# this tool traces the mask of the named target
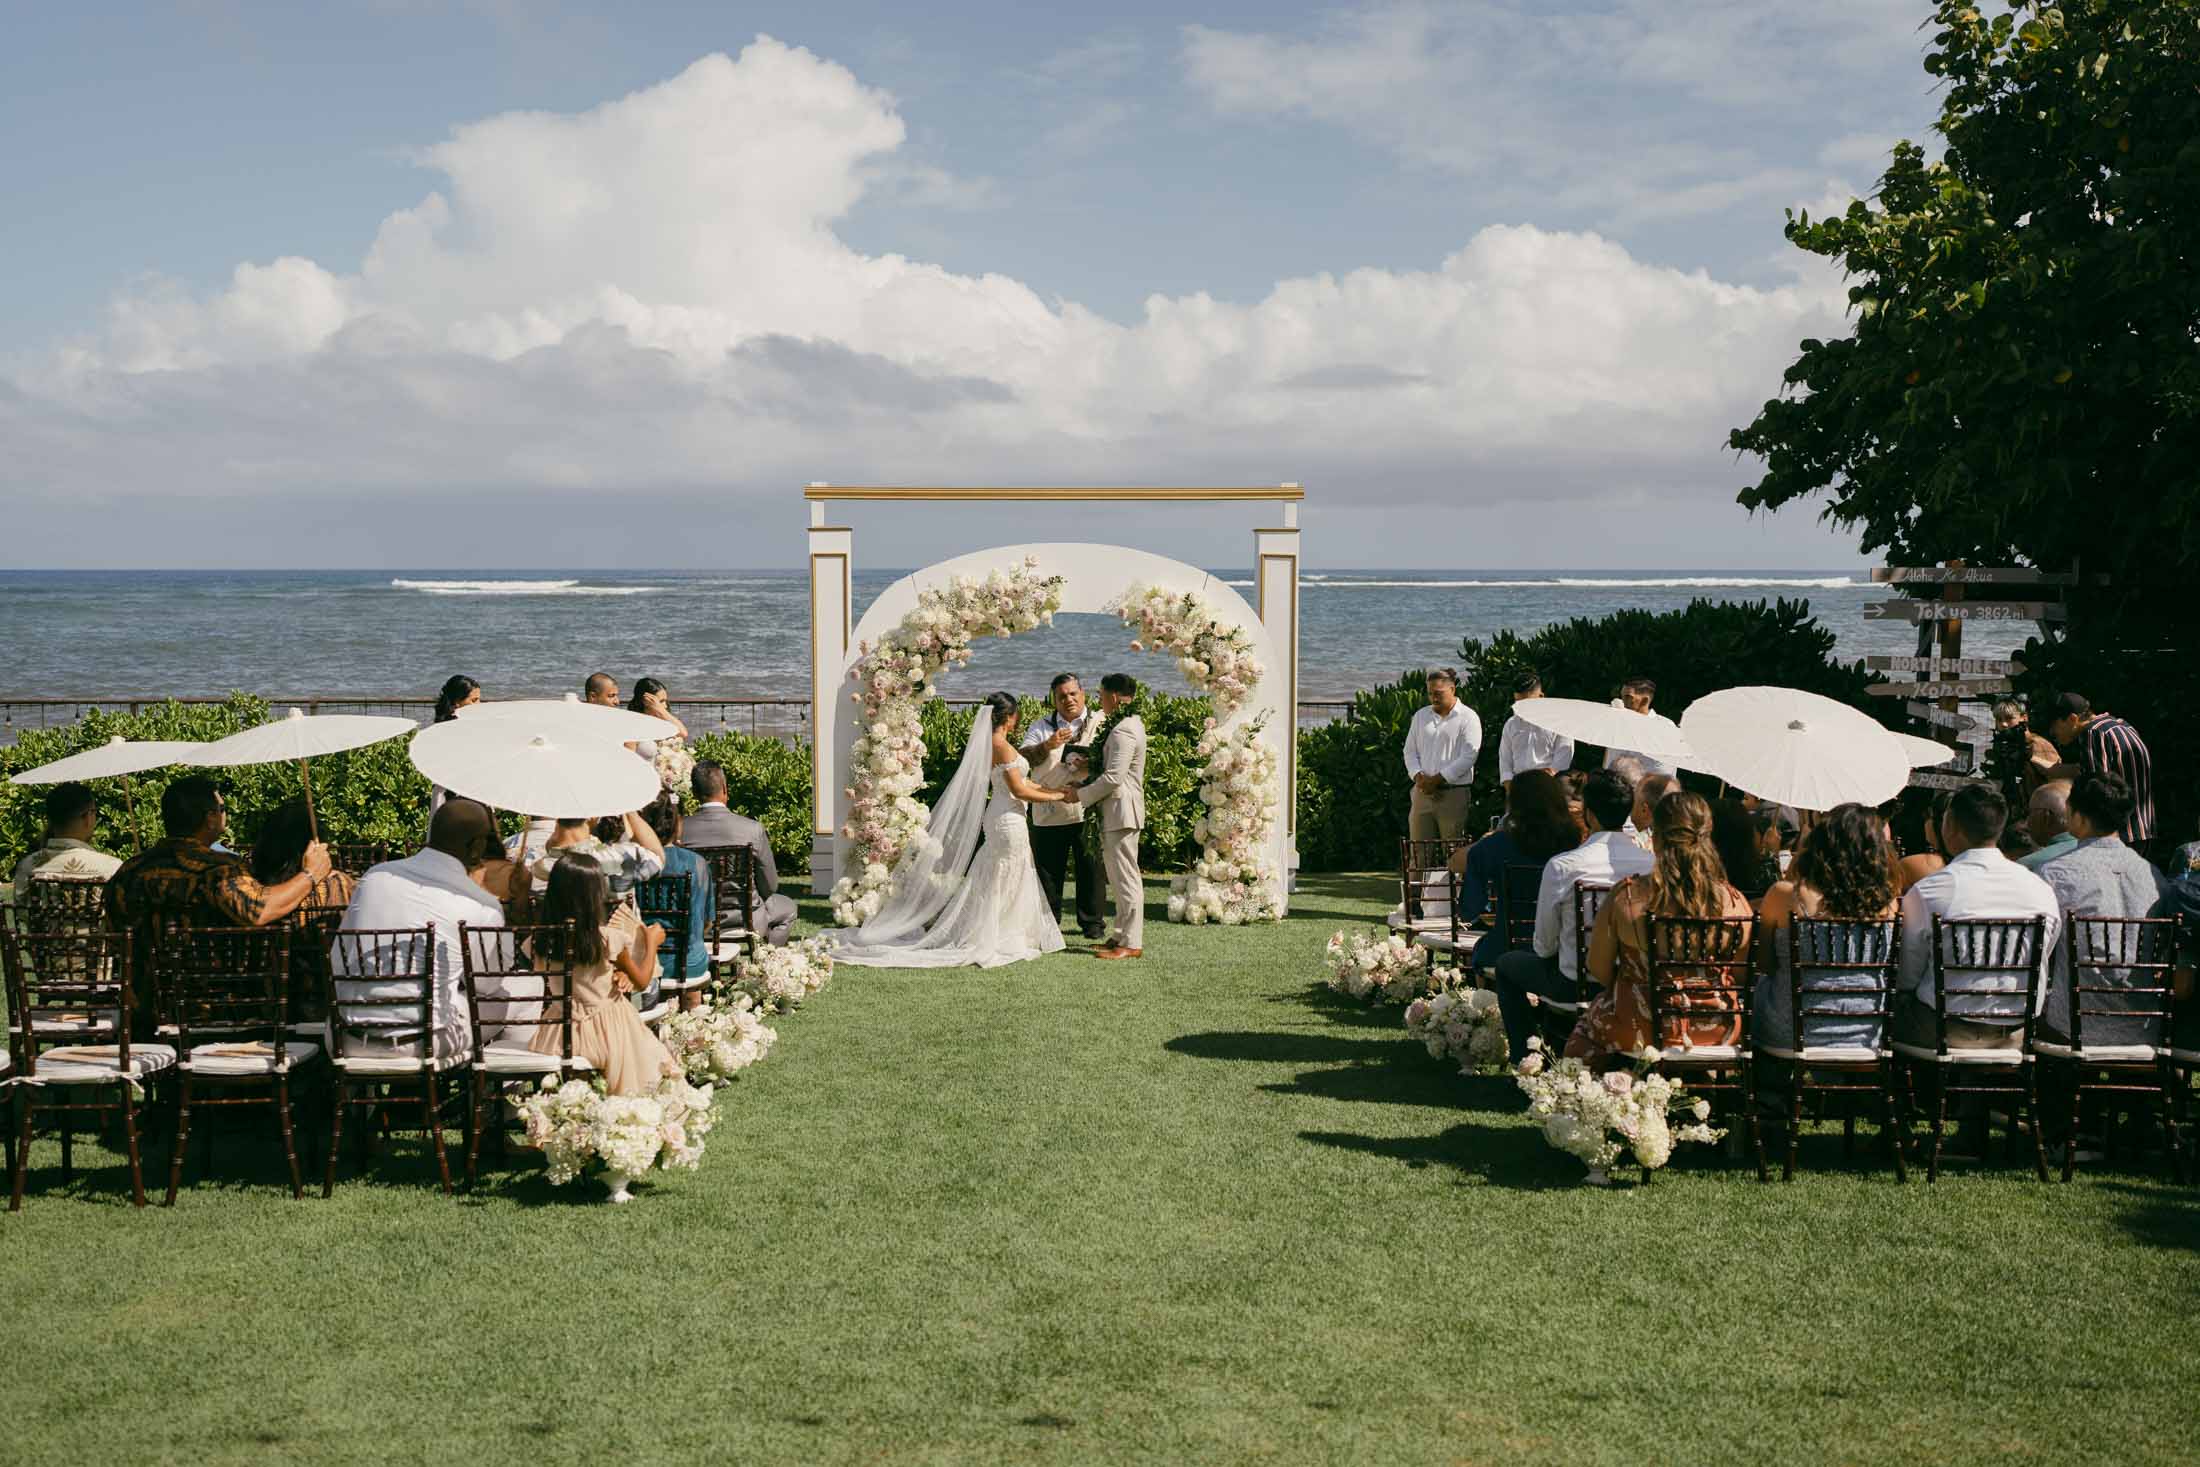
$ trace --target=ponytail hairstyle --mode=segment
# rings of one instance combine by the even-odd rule
[[[1653,813],[1654,866],[1649,878],[1649,910],[1653,915],[1706,918],[1724,916],[1724,898],[1730,884],[1713,839],[1713,819],[1710,804],[1699,794],[1676,790],[1660,800]]]
[[[435,703],[434,722],[438,724],[451,721],[456,718],[459,705],[466,699],[479,691],[480,684],[472,677],[461,674],[450,676],[442,686]]]

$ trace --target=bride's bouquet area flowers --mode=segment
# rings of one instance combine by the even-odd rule
[[[1196,750],[1204,765],[1200,796],[1205,812],[1192,831],[1202,850],[1188,871],[1172,879],[1168,913],[1170,919],[1198,925],[1210,922],[1232,925],[1281,919],[1283,912],[1283,882],[1268,852],[1279,801],[1278,757],[1257,720],[1225,731],[1210,718]]]
[[[719,1001],[691,1010],[676,1011],[665,1018],[658,1036],[682,1066],[690,1085],[702,1086],[721,1084],[767,1056],[778,1035],[765,1022],[754,997],[741,991]]]
[[[920,593],[917,607],[875,644],[860,644],[851,697],[860,707],[863,726],[851,753],[850,817],[839,833],[851,846],[844,868],[851,873],[836,883],[832,896],[836,922],[845,927],[859,926],[877,913],[891,883],[894,868],[911,842],[923,836],[930,812],[916,797],[924,782],[920,708],[935,692],[934,681],[943,670],[968,663],[973,642],[982,637],[1007,637],[1051,623],[1061,604],[1061,578],[1040,576],[1035,556],[981,580],[964,575]]]
[[[1391,933],[1351,933],[1339,929],[1328,941],[1326,949],[1330,965],[1327,986],[1349,997],[1369,1002],[1405,1002],[1427,993],[1430,969],[1428,950]]]
[[[694,755],[687,748],[684,740],[676,734],[656,741],[656,752],[652,761],[664,790],[687,794],[691,789],[691,778],[696,762]]]
[[[1412,1000],[1405,1009],[1404,1022],[1408,1035],[1422,1043],[1432,1058],[1456,1060],[1464,1076],[1504,1068],[1509,1051],[1497,997],[1492,990],[1454,985]]]
[[[1539,1036],[1529,1039],[1530,1052],[1515,1070],[1515,1077],[1549,1145],[1576,1157],[1595,1173],[1628,1155],[1646,1171],[1667,1165],[1675,1145],[1682,1142],[1717,1143],[1727,1132],[1708,1125],[1709,1102],[1688,1095],[1682,1083],[1650,1070],[1613,1070],[1598,1076],[1581,1059],[1548,1059]],[[1645,1067],[1657,1057],[1656,1049],[1646,1048],[1639,1058]]]
[[[821,936],[776,947],[756,937],[749,938],[748,950],[734,959],[729,986],[735,994],[750,999],[758,1013],[782,1013],[794,1008],[823,988],[831,979],[835,964],[828,940]]]
[[[1200,797],[1206,812],[1193,830],[1202,850],[1190,869],[1172,880],[1168,914],[1172,921],[1234,925],[1282,918],[1283,881],[1268,853],[1280,802],[1279,760],[1259,721],[1230,727],[1265,675],[1246,629],[1226,623],[1209,601],[1197,594],[1147,586],[1128,592],[1116,607],[1125,627],[1137,633],[1131,650],[1172,654],[1188,685],[1211,696],[1216,716],[1208,720],[1196,752],[1202,762]]]
[[[529,1144],[544,1152],[548,1179],[554,1186],[569,1183],[595,1163],[618,1179],[634,1178],[656,1168],[693,1170],[702,1162],[705,1138],[714,1125],[712,1089],[672,1076],[662,1081],[654,1094],[643,1096],[613,1096],[602,1091],[600,1082],[544,1078],[537,1090],[518,1102],[517,1108]],[[622,1179],[614,1196],[623,1195]]]

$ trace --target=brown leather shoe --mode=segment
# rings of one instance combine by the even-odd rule
[[[1097,951],[1095,955],[1104,960],[1134,959],[1142,957],[1142,949],[1106,948]]]

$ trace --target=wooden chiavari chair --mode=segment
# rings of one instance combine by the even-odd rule
[[[397,858],[404,853],[388,842],[362,841],[341,841],[325,843],[333,868],[355,877],[363,875],[374,866]]]
[[[2173,987],[2178,931],[2176,918],[2125,919],[2068,913],[2065,917],[2062,952],[2067,973],[2054,981],[2067,985],[2070,1041],[2066,1044],[2035,1034],[2027,1046],[2036,1059],[2067,1082],[2070,1097],[2069,1130],[2065,1138],[2062,1179],[2069,1183],[2075,1169],[2081,1105],[2085,1096],[2146,1098],[2163,1128],[2172,1178],[2182,1176],[2181,1141],[2173,1106],[2174,1077],[2170,1049],[2175,1004]]]
[[[1466,839],[1417,840],[1407,837],[1400,840],[1399,870],[1401,898],[1399,914],[1392,924],[1395,930],[1448,930],[1451,925],[1448,912],[1440,916],[1425,912],[1427,884],[1433,876],[1442,887],[1453,853],[1472,844]]]
[[[2001,1095],[2009,1100],[2011,1145],[2027,1116],[2038,1177],[2046,1182],[2048,1175],[2038,1123],[2037,1067],[2029,1050],[2044,958],[2045,917],[1948,919],[1935,915],[1930,936],[1934,989],[1935,1042],[1931,1047],[1895,1039],[1891,1047],[1902,1060],[1904,1131],[1920,1072],[1930,1079],[1933,1097],[1932,1140],[1927,1179],[1936,1182],[1943,1145],[1949,1095]],[[2006,1027],[2021,1042],[2014,1048],[1952,1048],[1948,1042],[1950,1017]]]
[[[193,1107],[268,1105],[277,1119],[294,1198],[303,1197],[302,1175],[294,1136],[291,1085],[294,1075],[321,1057],[319,1044],[294,1039],[288,1032],[291,928],[278,923],[264,928],[171,926],[158,933],[150,966],[165,1015],[175,1028],[180,1084],[167,1201],[171,1206],[180,1187]],[[211,1127],[201,1175],[211,1159]]]
[[[1691,1090],[1734,1119],[1738,1115],[1761,1179],[1769,1179],[1755,1105],[1753,1054],[1749,1043],[1748,1024],[1753,988],[1755,917],[1702,918],[1645,916],[1645,982],[1657,1070],[1687,1082]]]
[[[8,1008],[9,1091],[13,1107],[10,1131],[11,1212],[21,1210],[35,1123],[41,1114],[62,1119],[62,1176],[65,1183],[73,1176],[72,1131],[77,1115],[116,1112],[120,1116],[130,1168],[133,1206],[145,1206],[139,1122],[142,1087],[173,1071],[177,1051],[169,1045],[131,1043],[132,998],[126,978],[131,939],[127,933],[25,930],[13,920],[0,924],[0,957],[4,957]],[[108,1034],[86,1034],[82,1029],[55,1028],[76,1015],[105,1011],[117,1016]],[[113,1086],[111,1100],[98,1095]]]
[[[26,934],[87,937],[105,930],[104,905],[105,882],[91,877],[51,877],[32,880],[21,903],[10,909],[18,930]],[[40,1033],[49,1038],[111,1036],[118,1018],[112,1007],[88,1007],[83,1010],[48,1008],[37,1019]],[[56,962],[77,961],[57,951],[51,957]],[[92,961],[88,954],[81,960]]]
[[[467,1067],[467,1044],[452,1044],[446,1036],[466,1028],[459,1014],[446,1012],[437,982],[435,928],[431,924],[421,929],[349,929],[335,933],[326,969],[328,1032],[333,1078],[330,1133],[323,1197],[333,1195],[346,1108],[366,1109],[371,1117],[400,1102],[417,1103],[446,1195],[453,1191],[451,1170],[443,1136],[445,1110],[458,1103],[464,1113],[465,1088],[453,1082],[446,1095],[445,1081]]]
[[[709,980],[709,973],[689,978],[686,968],[694,921],[695,891],[685,876],[663,875],[636,884],[633,894],[642,923],[660,926],[666,935],[658,950],[656,999],[641,1013],[645,1023],[661,1023],[689,990],[702,988]]]
[[[1615,889],[1611,884],[1580,882],[1573,888],[1568,909],[1574,932],[1578,983],[1577,998],[1566,1000],[1531,994],[1528,1000],[1538,1011],[1540,1031],[1551,1054],[1561,1053],[1582,1013],[1594,999],[1599,987],[1586,972],[1589,943],[1597,920]],[[1533,920],[1530,916],[1529,941],[1533,942]]]
[[[470,1131],[467,1162],[467,1183],[474,1183],[489,1103],[509,1086],[536,1087],[544,1077],[561,1080],[592,1074],[593,1063],[573,1053],[570,956],[553,955],[546,947],[564,955],[572,953],[575,923],[482,928],[460,923],[459,940],[471,1042],[468,1063]],[[536,1052],[531,1041],[545,1033],[555,1034],[554,1052]]]
[[[1754,1041],[1757,1054],[1784,1061],[1791,1067],[1788,1135],[1782,1180],[1793,1180],[1797,1162],[1804,1094],[1876,1095],[1897,1179],[1907,1180],[1902,1132],[1898,1120],[1893,1054],[1888,1041],[1900,948],[1900,918],[1878,920],[1795,917],[1775,939],[1784,948],[1788,994],[1795,1028],[1787,1044]],[[1854,1112],[1844,1114],[1844,1144],[1853,1149]]]
[[[708,865],[715,887],[714,931],[709,936],[709,948],[715,977],[722,977],[735,958],[744,954],[749,938],[756,933],[757,894],[753,851],[745,845],[689,848]]]

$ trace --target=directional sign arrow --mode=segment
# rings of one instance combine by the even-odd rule
[[[1980,741],[1990,741],[1991,733],[1984,728],[1983,721],[1976,717],[1942,709],[1932,704],[1920,702],[1910,702],[1905,705],[1907,712],[1912,716],[1937,726],[1952,729],[1961,734],[1977,734]]]
[[[1966,774],[1948,773],[1926,770],[1912,770],[1907,783],[1912,787],[1954,790],[1959,790],[1981,782],[1978,778]]]
[[[1866,665],[1873,670],[1923,673],[1935,678],[1951,678],[1972,676],[1985,677],[2003,676],[2024,671],[2024,663],[2015,659],[1875,655],[1865,658]]]
[[[2080,578],[2069,572],[2052,572],[2020,567],[1880,567],[1872,569],[1871,580],[1881,584],[2012,585],[2065,586],[2077,584]],[[2107,576],[2086,577],[2088,584],[2107,584]]]
[[[1903,696],[1925,698],[1971,698],[2013,691],[2013,686],[2007,679],[1975,679],[1936,682],[1888,683],[1874,684],[1867,687],[1867,692],[1875,696]]]
[[[2067,620],[2067,608],[2057,603],[2037,602],[1967,602],[1948,603],[1925,601],[1902,600],[1866,604],[1862,612],[1866,620],[1894,620],[1914,623],[1953,621],[2020,621],[2059,622]]]

